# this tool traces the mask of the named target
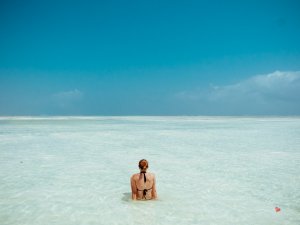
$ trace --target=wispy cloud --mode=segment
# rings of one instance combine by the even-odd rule
[[[83,99],[83,92],[79,91],[78,89],[74,89],[74,90],[58,92],[53,94],[52,97],[55,102],[61,107],[66,107],[70,106],[74,103],[79,101]]]
[[[83,97],[83,93],[80,91],[76,89],[75,90],[67,91],[60,92],[53,94],[54,97],[58,99],[69,100],[79,100]]]
[[[300,114],[300,71],[276,71],[272,73],[254,76],[234,84],[219,86],[212,85],[206,89],[183,91],[176,94],[176,98],[185,101],[192,102],[209,111],[215,111],[218,115],[218,112],[222,113],[245,114],[269,114],[296,113]]]

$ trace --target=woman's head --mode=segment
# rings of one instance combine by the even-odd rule
[[[146,171],[148,168],[148,161],[145,159],[143,159],[139,161],[139,167],[141,171]]]

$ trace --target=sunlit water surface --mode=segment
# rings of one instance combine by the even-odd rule
[[[165,224],[205,224],[238,225],[300,224],[300,117],[256,117],[252,118],[242,117],[47,117],[43,118],[35,117],[1,117],[0,122],[0,224],[32,225],[63,224],[67,225],[82,224]],[[150,164],[149,170],[156,174],[159,200],[131,202],[129,181],[131,174],[138,172],[137,163],[142,158],[148,159]],[[274,207],[281,207],[281,212],[275,212]]]

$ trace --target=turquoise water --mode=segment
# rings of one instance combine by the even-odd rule
[[[300,117],[294,117],[121,117],[1,117],[0,122],[0,224],[44,225],[51,224],[178,224],[220,224],[233,225],[300,224]],[[150,164],[149,170],[157,175],[158,201],[131,202],[129,181],[131,174],[138,172],[137,162],[142,158],[147,158]],[[273,210],[276,206],[281,208],[280,213]]]

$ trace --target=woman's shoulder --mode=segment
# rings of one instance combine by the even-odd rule
[[[153,173],[147,172],[147,176],[150,177],[155,178],[155,174]]]
[[[140,174],[138,173],[134,174],[131,176],[131,180],[132,179],[138,178]]]
[[[154,175],[154,173],[148,172],[147,173],[147,174],[155,176]]]
[[[135,173],[137,174],[133,174],[131,177],[131,179],[133,179],[137,178],[138,179],[139,178],[141,174],[139,173]],[[147,172],[146,175],[148,177],[155,177],[155,174],[150,172]]]

